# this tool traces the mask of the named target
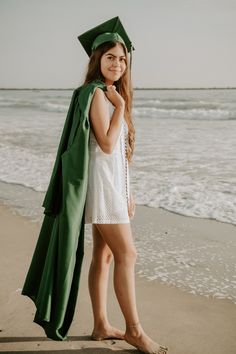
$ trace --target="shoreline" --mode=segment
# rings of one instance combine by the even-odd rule
[[[26,275],[38,235],[40,224],[31,222],[28,218],[19,215],[13,214],[9,207],[0,204],[0,214],[1,224],[0,239],[1,285],[0,301],[1,305],[0,316],[0,352],[35,351],[47,351],[52,352],[57,350],[77,352],[85,354],[107,354],[117,351],[121,354],[138,352],[124,341],[110,340],[95,342],[89,339],[93,324],[91,307],[87,284],[87,277],[91,256],[91,244],[86,244],[77,305],[73,323],[69,332],[68,340],[64,342],[55,342],[46,338],[41,327],[32,322],[35,310],[34,305],[30,299],[19,293]],[[149,281],[145,278],[136,275],[137,304],[142,324],[147,333],[157,341],[168,346],[171,354],[199,354],[203,352],[207,354],[234,354],[236,350],[235,328],[236,324],[236,306],[229,300],[215,299],[191,294],[171,285],[167,285],[157,281]],[[124,321],[115,296],[112,283],[112,273],[111,271],[109,285],[108,313],[112,324],[124,329]],[[149,218],[153,218],[149,210],[142,208],[137,212],[143,216],[142,221],[149,223]],[[169,217],[168,213],[160,212],[164,223]],[[138,221],[134,219],[134,230],[141,227]],[[138,248],[139,240],[135,238]]]
[[[10,196],[10,191],[13,190],[13,193],[22,196],[23,193],[29,195],[28,200],[32,202],[32,200],[36,199],[38,206],[38,212],[42,211],[43,209],[41,205],[43,201],[46,191],[39,191],[30,186],[15,182],[7,182],[0,179],[0,185],[3,189],[2,194],[3,192],[3,197],[0,198],[0,205],[4,205],[8,207],[13,211],[20,215],[24,216],[34,221],[29,215],[25,215],[20,213],[18,209],[20,208],[15,205],[11,198],[5,199]],[[200,217],[192,215],[187,215],[179,213],[181,212],[166,209],[163,207],[153,207],[148,205],[138,204],[137,205],[138,208],[147,208],[155,210],[162,210],[166,213],[177,215],[181,217],[185,217],[200,220],[206,220],[233,226],[236,228],[236,221],[233,223],[229,221],[225,221],[216,219],[217,218]],[[35,221],[40,223],[42,219],[36,220]],[[22,191],[19,193],[18,188]],[[21,204],[20,209],[23,209]]]
[[[230,87],[182,87],[184,88],[178,87],[172,87],[174,88],[168,87],[159,87],[161,88],[155,87],[136,87],[133,89],[137,91],[141,90],[145,91],[146,90],[154,90],[152,91],[159,90],[235,90],[236,88],[236,87],[232,87],[228,86]],[[75,88],[0,88],[0,91],[70,91],[75,90]]]

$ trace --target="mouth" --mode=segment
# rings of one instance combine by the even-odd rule
[[[122,72],[119,70],[108,70],[115,74],[120,74]]]

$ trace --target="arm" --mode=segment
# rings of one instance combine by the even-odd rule
[[[90,112],[90,120],[94,134],[98,143],[100,147],[105,153],[110,154],[112,153],[118,138],[120,132],[122,121],[124,114],[124,100],[115,89],[108,86],[107,97],[115,107],[111,120],[109,116],[109,111],[105,95],[105,93],[99,88],[96,89],[91,105]]]

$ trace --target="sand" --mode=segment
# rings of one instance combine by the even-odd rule
[[[0,353],[12,352],[17,353],[24,352],[55,353],[108,354],[114,351],[121,353],[138,353],[135,349],[124,341],[110,340],[99,342],[91,341],[89,337],[92,330],[93,322],[91,307],[87,284],[88,269],[91,257],[91,245],[86,245],[80,288],[76,311],[67,341],[61,342],[53,341],[45,337],[44,332],[41,327],[32,322],[35,310],[33,302],[20,293],[32,255],[39,232],[40,224],[31,222],[27,218],[14,214],[7,206],[0,206],[0,273],[1,277],[0,304]],[[236,305],[229,300],[208,298],[198,295],[194,295],[173,286],[168,286],[157,281],[150,282],[143,278],[136,276],[136,282],[137,302],[142,324],[147,333],[156,340],[168,346],[170,354],[236,354]],[[209,220],[202,221],[197,219],[187,218],[189,226],[193,230],[199,228],[208,235],[226,230],[234,235],[235,229],[229,225]],[[110,320],[113,325],[124,329],[124,322],[114,294],[111,273],[110,277],[108,311]],[[181,225],[182,221],[181,216],[159,210],[157,215],[159,227],[164,224],[173,225]],[[147,209],[137,208],[136,225],[148,223],[153,209],[146,213]]]

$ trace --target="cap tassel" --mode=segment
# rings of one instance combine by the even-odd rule
[[[134,48],[131,43],[130,52],[130,82],[131,80],[131,75],[132,61],[132,52],[134,49]]]

